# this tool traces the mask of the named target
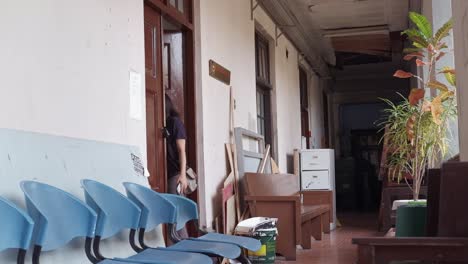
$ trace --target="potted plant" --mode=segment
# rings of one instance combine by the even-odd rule
[[[384,100],[390,105],[386,110],[387,118],[383,123],[386,127],[384,136],[387,140],[388,157],[385,165],[388,169],[387,173],[390,180],[405,181],[411,189],[414,202],[402,209],[397,211],[397,236],[399,227],[402,234],[424,235],[425,225],[425,203],[418,202],[422,183],[427,169],[439,166],[448,153],[449,133],[449,121],[456,115],[455,80],[455,70],[449,67],[440,66],[437,62],[450,51],[444,40],[449,35],[452,28],[452,20],[450,20],[434,33],[428,19],[419,13],[410,12],[409,17],[416,27],[408,29],[403,32],[412,43],[412,47],[405,50],[405,60],[414,62],[417,67],[423,67],[427,70],[423,77],[401,70],[396,71],[393,77],[402,78],[417,78],[420,88],[413,88],[408,97],[403,99],[401,103],[395,104],[388,100]],[[408,223],[410,231],[406,232],[398,223],[406,218],[416,223]],[[445,84],[440,80],[442,76],[446,79]],[[406,213],[408,209],[410,213]]]

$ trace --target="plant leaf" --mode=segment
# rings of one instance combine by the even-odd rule
[[[408,98],[410,105],[417,105],[422,98],[424,98],[425,92],[425,90],[423,89],[416,88],[412,89]]]
[[[455,69],[453,69],[447,66],[446,65],[440,73],[443,73],[448,83],[453,86],[456,86],[456,74]]]
[[[441,96],[437,96],[432,100],[431,107],[431,111],[434,123],[438,124],[436,125],[441,125],[442,123],[441,119],[440,118],[441,114],[443,113],[442,100]]]
[[[444,92],[447,91],[448,91],[448,87],[446,85],[435,80],[433,81],[428,83],[427,85],[428,87],[433,89],[437,89]]]
[[[416,117],[414,113],[413,115],[411,115],[407,121],[406,126],[406,131],[408,139],[408,140],[412,142],[414,138],[414,125],[416,121]]]
[[[420,52],[415,52],[405,55],[403,59],[407,61],[409,61],[413,59],[414,58],[422,58],[425,56]]]
[[[447,37],[450,33],[450,31],[453,27],[453,21],[454,20],[450,19],[440,28],[439,29],[435,35],[434,39],[434,43],[436,43],[440,42],[443,38]]]
[[[427,46],[422,44],[418,42],[413,42],[412,45],[417,48],[423,49],[427,47]]]
[[[399,78],[409,78],[413,76],[413,74],[408,72],[406,72],[402,70],[397,70],[393,76]]]
[[[442,71],[438,72],[441,73],[443,73],[448,83],[453,86],[456,86],[456,74],[455,69],[453,69],[447,66],[445,66]]]
[[[439,51],[440,50],[445,49],[449,48],[448,47],[446,43],[442,43],[442,44],[438,46]]]
[[[410,12],[409,15],[409,17],[413,23],[417,26],[419,30],[426,38],[427,39],[431,39],[433,35],[432,27],[427,18],[424,16],[415,12]]]
[[[420,67],[420,66],[424,66],[428,64],[427,63],[419,59],[416,59],[416,65]]]
[[[404,48],[403,51],[403,53],[410,53],[417,52],[421,52],[421,48]]]
[[[443,70],[438,73],[445,73],[443,74],[447,73],[456,74],[455,69],[451,68],[447,66],[443,67]]]
[[[431,102],[426,100],[425,100],[422,105],[422,111],[425,112],[430,112],[431,110]]]
[[[454,91],[447,91],[445,92],[444,92],[440,94],[441,100],[442,102],[452,97],[454,97],[455,93]]]
[[[402,35],[406,35],[406,37],[410,40],[414,42],[418,42],[420,44],[424,46],[427,46],[429,43],[424,35],[418,30],[414,28],[410,28],[402,32]]]
[[[440,60],[442,57],[446,55],[446,53],[444,52],[440,52],[438,56],[436,57],[436,61]]]

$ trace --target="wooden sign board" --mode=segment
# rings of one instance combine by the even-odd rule
[[[210,76],[226,84],[226,85],[230,85],[231,76],[231,72],[225,68],[214,61],[210,59],[209,64],[209,72]]]

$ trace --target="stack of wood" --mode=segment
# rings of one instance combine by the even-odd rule
[[[234,100],[232,94],[232,87],[230,90],[230,130],[231,142],[225,144],[225,148],[227,159],[229,166],[227,175],[223,184],[222,193],[222,224],[217,221],[218,223],[216,228],[218,232],[222,232],[226,234],[233,234],[236,224],[248,217],[248,207],[241,213],[241,201],[239,193],[239,187],[240,181],[237,156],[238,149],[237,148],[242,146],[236,146],[234,136]],[[267,164],[271,164],[271,173],[280,173],[278,166],[274,159],[270,157],[270,145],[266,145],[264,154],[257,171],[259,173],[264,173]]]

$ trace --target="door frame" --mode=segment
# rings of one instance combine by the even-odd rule
[[[187,154],[187,160],[190,167],[196,171],[198,171],[197,138],[197,107],[195,81],[195,49],[194,26],[193,22],[194,14],[194,5],[193,0],[184,0],[184,14],[180,12],[169,4],[167,0],[144,0],[144,8],[152,8],[161,13],[161,19],[164,18],[173,21],[182,26],[182,31],[185,45],[184,49],[185,63],[184,73],[185,97],[185,114],[186,112],[185,125],[187,128],[187,144],[186,148]],[[198,194],[189,197],[196,202],[198,201]],[[167,191],[167,186],[164,186],[164,191]],[[164,29],[161,26],[161,33]],[[165,171],[163,175],[167,175]],[[162,84],[162,77],[161,79],[161,86]]]

